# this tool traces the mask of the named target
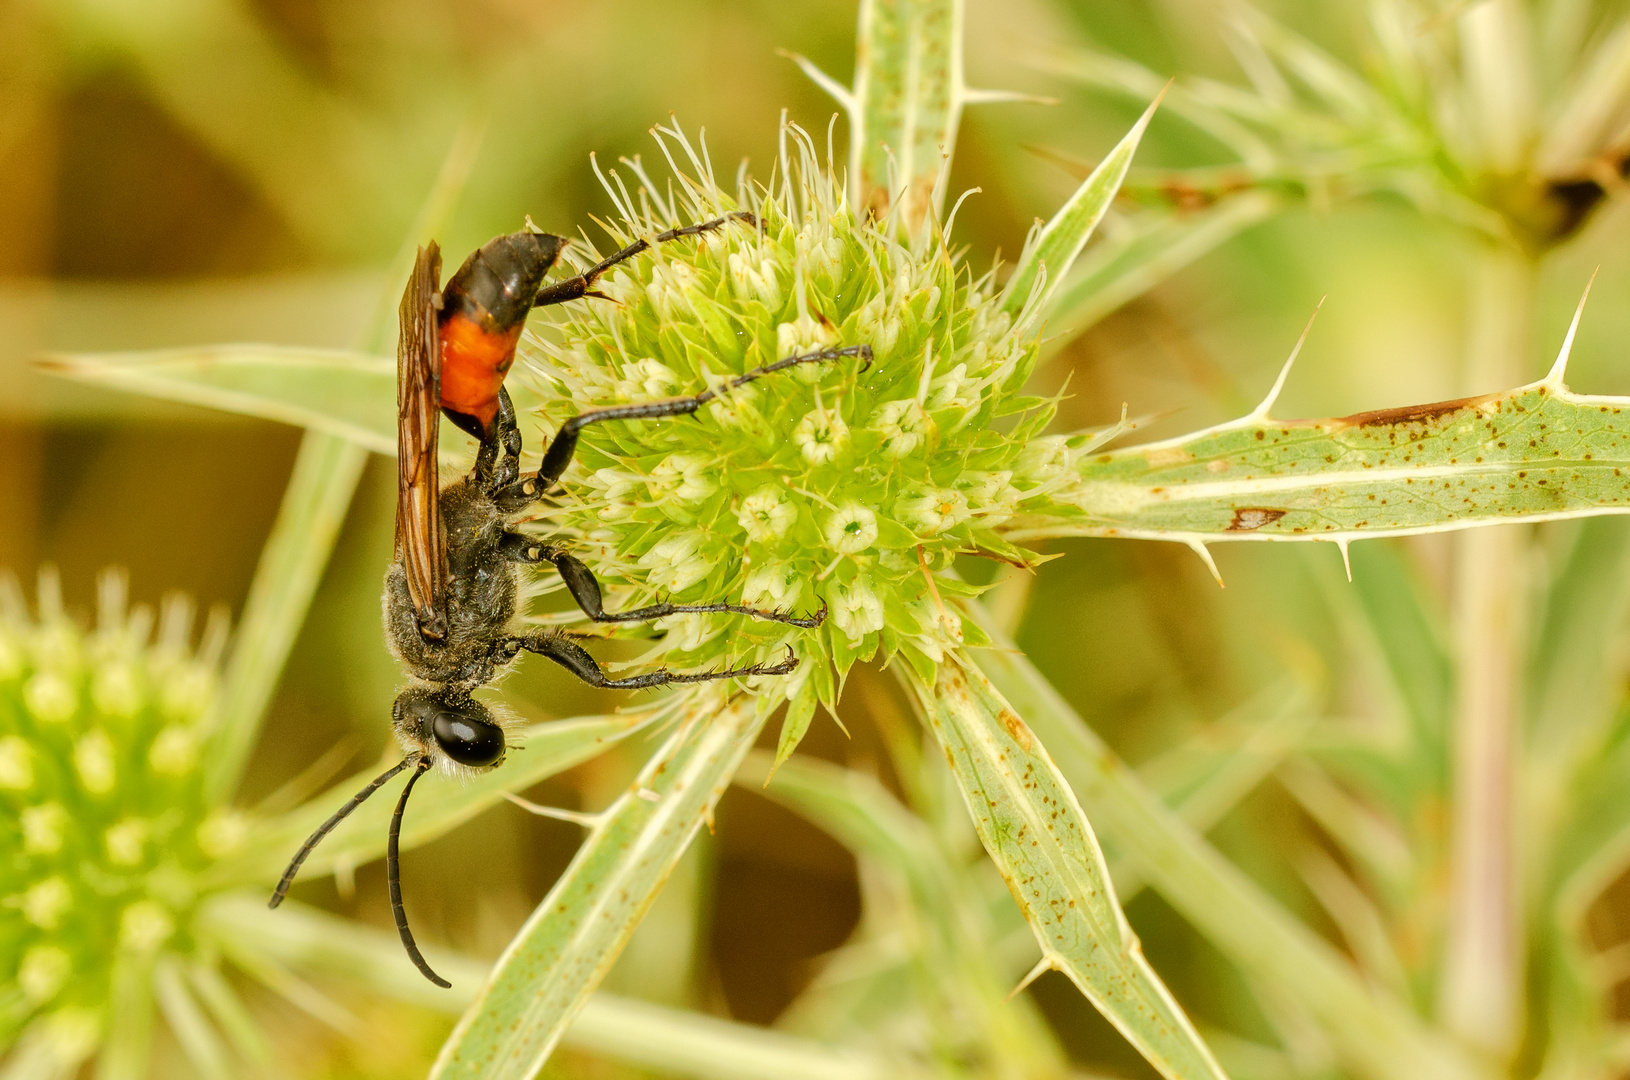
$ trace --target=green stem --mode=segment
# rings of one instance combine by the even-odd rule
[[[1525,651],[1519,614],[1526,529],[1471,529],[1456,536],[1453,616],[1458,658],[1452,753],[1452,881],[1439,1009],[1445,1025],[1470,1044],[1502,1059],[1516,1051],[1523,1015],[1523,962],[1513,812],[1515,799],[1513,762],[1518,738],[1521,658]],[[1521,254],[1494,248],[1474,264],[1465,389],[1474,392],[1523,380],[1533,288],[1533,268]]]
[[[963,0],[864,0],[858,14],[856,75],[851,100],[851,177],[859,186],[860,205],[882,215],[896,208],[907,234],[916,234],[928,216],[941,211],[963,103],[962,50]]]

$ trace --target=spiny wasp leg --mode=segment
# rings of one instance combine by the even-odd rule
[[[639,239],[575,277],[563,280],[540,289],[533,303],[534,307],[553,305],[588,296],[605,299],[605,295],[592,290],[597,280],[616,265],[649,249],[652,245],[650,241]],[[737,211],[706,222],[668,230],[657,235],[653,240],[658,244],[715,230],[735,220],[740,220],[756,226],[757,220],[750,212]]]
[[[537,475],[495,493],[494,498],[500,509],[507,512],[519,509],[547,493],[555,487],[574,455],[581,429],[590,424],[614,420],[655,419],[693,414],[724,391],[736,389],[757,379],[801,364],[827,361],[847,357],[861,357],[864,361],[859,371],[865,371],[873,362],[873,350],[869,344],[828,348],[804,354],[796,354],[753,369],[693,396],[622,406],[614,406],[586,411],[568,419],[548,445]]]
[[[524,650],[549,658],[589,685],[607,689],[643,689],[670,685],[754,676],[787,674],[798,666],[799,660],[789,645],[787,658],[775,664],[759,664],[738,668],[689,674],[677,673],[659,669],[624,678],[609,678],[590,654],[575,643],[554,630],[542,630],[509,639],[503,645],[503,650],[511,655]]]
[[[702,613],[731,613],[806,628],[817,628],[823,623],[827,613],[825,606],[813,616],[799,617],[787,613],[757,609],[728,603],[696,604],[659,603],[623,612],[604,611],[601,587],[588,567],[571,555],[554,548],[546,557],[553,562],[574,600],[583,612],[596,622],[632,622],[649,621],[679,614]]]

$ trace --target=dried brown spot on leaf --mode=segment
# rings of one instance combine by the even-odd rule
[[[1490,394],[1460,399],[1365,412],[1339,418],[1337,423],[1352,427],[1387,426],[1391,425],[1428,422],[1449,414],[1476,407],[1489,400]]]
[[[1284,509],[1253,507],[1234,508],[1233,518],[1227,527],[1227,531],[1252,531],[1279,520],[1288,512]]]
[[[1014,711],[1007,709],[1002,709],[999,714],[999,718],[1004,728],[1017,744],[1023,749],[1028,752],[1033,749],[1033,736],[1021,718]]]

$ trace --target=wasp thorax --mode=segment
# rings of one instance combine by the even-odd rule
[[[399,696],[394,708],[394,721],[397,732],[413,743],[426,748],[433,744],[455,763],[474,768],[491,767],[502,761],[506,747],[503,731],[486,706],[461,692],[446,690],[410,689]]]

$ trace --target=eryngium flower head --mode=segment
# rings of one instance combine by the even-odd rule
[[[161,950],[186,949],[196,874],[242,840],[242,820],[206,802],[200,782],[201,722],[216,687],[216,662],[227,635],[224,615],[212,620],[196,655],[187,648],[193,614],[189,602],[172,596],[161,613],[156,643],[149,643],[154,613],[144,607],[125,613],[123,577],[111,573],[102,578],[99,627],[87,634],[64,615],[55,574],[41,573],[38,620],[31,618],[11,578],[0,582],[0,852],[0,984],[9,988],[0,1021],[0,1043],[25,1028],[36,1052],[69,1067],[94,1048],[105,1025],[113,971],[120,962],[149,967]]]
[[[742,210],[752,215],[697,237],[668,243],[622,264],[599,285],[608,298],[548,309],[558,321],[551,335],[528,338],[532,375],[550,429],[581,410],[699,392],[760,365],[825,347],[870,345],[875,359],[868,369],[848,358],[783,371],[721,395],[692,417],[594,425],[586,428],[559,507],[546,514],[551,535],[566,537],[630,606],[659,598],[688,603],[725,602],[830,615],[816,632],[720,614],[677,618],[652,657],[686,671],[780,656],[788,643],[806,661],[795,676],[759,686],[772,703],[790,694],[801,707],[835,704],[838,681],[857,659],[900,656],[927,676],[946,646],[978,635],[954,603],[970,590],[944,572],[958,553],[982,553],[1013,562],[1029,557],[999,537],[998,528],[1047,483],[1030,468],[1048,458],[1026,450],[1051,416],[1051,402],[1019,396],[1038,352],[1035,332],[1003,311],[991,273],[975,278],[937,228],[906,241],[893,221],[859,217],[801,129],[786,126],[776,175],[766,187],[740,180],[733,195],[717,187],[708,162],[678,131],[661,131],[665,153],[674,145],[688,156],[689,171],[675,166],[676,186],[659,187],[631,160],[641,190],[632,197],[614,172],[607,186],[621,215],[609,228],[617,244]]]

